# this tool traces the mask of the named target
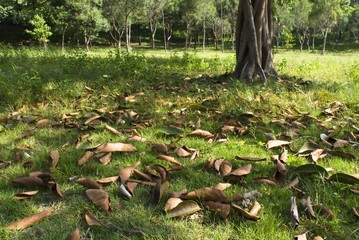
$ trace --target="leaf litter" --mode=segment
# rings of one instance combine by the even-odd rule
[[[298,135],[301,129],[306,129],[306,122],[312,122],[325,129],[340,110],[342,106],[340,102],[334,102],[322,113],[332,116],[323,122],[307,114],[296,116],[289,114],[286,119],[273,120],[272,123],[288,128],[293,133],[286,132],[276,136],[281,139],[292,138],[288,140],[278,140],[274,135],[266,144],[267,151],[273,151],[279,148],[284,150],[281,154],[274,158],[273,176],[267,177],[251,176],[254,182],[267,184],[273,186],[281,185],[295,191],[303,191],[296,188],[307,175],[320,175],[326,177],[330,174],[326,169],[317,164],[320,160],[329,155],[336,156],[347,159],[355,159],[354,155],[343,150],[349,147],[357,147],[357,129],[349,133],[350,139],[341,139],[332,137],[328,132],[320,135],[321,143],[311,141],[304,143],[295,156],[302,156],[307,157],[311,164],[305,164],[292,169],[287,168],[288,151]],[[208,171],[212,167],[221,180],[225,180],[231,183],[220,183],[213,187],[205,187],[190,191],[185,191],[168,198],[165,202],[164,210],[170,218],[184,217],[208,209],[221,219],[228,219],[231,212],[235,212],[245,219],[256,221],[260,219],[259,213],[261,206],[257,200],[256,193],[235,194],[230,197],[223,192],[233,184],[243,184],[249,174],[255,174],[256,162],[266,161],[268,157],[244,156],[236,156],[235,160],[249,161],[254,163],[238,167],[235,162],[222,159],[208,159],[201,170]],[[103,190],[102,184],[117,183],[120,179],[119,194],[130,200],[139,183],[153,188],[152,195],[153,204],[161,204],[163,199],[169,195],[167,192],[170,187],[170,170],[184,171],[185,166],[169,154],[174,154],[178,157],[193,160],[199,156],[199,150],[185,146],[173,146],[163,143],[152,143],[151,150],[161,159],[167,161],[173,165],[167,168],[161,165],[145,166],[147,174],[137,169],[142,163],[137,162],[130,166],[119,169],[117,176],[107,177],[97,180],[89,178],[81,178],[75,181],[89,189],[84,192],[94,205],[107,212],[111,212],[109,194]],[[57,127],[61,126],[83,130],[94,130],[97,124],[105,124],[103,129],[119,136],[130,132],[134,134],[126,140],[146,143],[147,139],[138,135],[136,129],[144,129],[152,124],[152,120],[141,120],[142,115],[130,110],[108,112],[106,108],[100,108],[81,119],[77,117],[79,113],[67,114],[62,114],[61,122],[43,118],[39,120],[29,117],[27,123],[34,123],[36,128]],[[211,143],[227,142],[230,134],[240,137],[249,133],[250,125],[246,126],[238,121],[229,121],[216,133],[200,129],[201,121],[199,116],[197,122],[186,124],[184,114],[176,125],[160,128],[157,132],[170,137],[179,137],[174,143],[185,137],[195,136],[206,139]],[[98,158],[100,162],[105,165],[110,164],[112,154],[117,152],[124,153],[136,152],[137,148],[131,144],[118,142],[105,142],[91,149],[86,149],[84,153],[77,161],[78,165],[82,166],[93,158]],[[42,172],[28,176],[12,179],[13,183],[29,186],[50,188],[57,196],[62,197],[59,184],[48,180],[52,177]],[[332,210],[320,203],[312,204],[309,196],[301,201],[309,218],[316,219],[316,213],[331,218],[335,216]],[[358,183],[358,175],[338,172],[325,179],[331,182],[354,185]],[[10,225],[6,228],[25,228],[34,224],[50,215],[52,211],[45,211],[34,216]],[[294,227],[299,225],[299,213],[297,208],[296,197],[291,197],[291,205],[290,214]],[[59,162],[60,156],[58,150],[52,150],[48,159],[49,170],[54,170]],[[242,116],[253,125],[260,121],[260,116],[253,114],[246,114]],[[36,195],[39,191],[28,191],[16,195],[15,199],[24,199]],[[89,225],[102,225],[87,211],[84,216]],[[89,138],[90,134],[86,133],[76,139],[74,147],[79,148],[85,140]],[[126,129],[116,130],[123,119],[128,120],[134,127]],[[136,95],[123,97],[124,102],[135,103]],[[293,181],[287,184],[288,172],[297,176]],[[31,134],[25,133],[19,140],[37,135],[35,130]],[[182,127],[191,126],[194,130],[186,135]],[[354,217],[358,218],[357,210],[353,208]],[[357,194],[357,189],[351,189],[352,193]],[[3,162],[3,168],[7,167],[7,162]],[[131,179],[133,175],[141,179]],[[22,115],[21,111],[13,116]],[[111,126],[116,123],[116,128]]]

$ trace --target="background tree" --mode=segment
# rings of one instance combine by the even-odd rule
[[[90,50],[91,42],[98,34],[100,31],[109,29],[109,25],[107,21],[102,14],[102,0],[80,0],[71,3],[73,8],[75,9],[75,17],[78,23],[79,29],[83,32],[84,40],[86,47],[88,51]]]
[[[356,40],[356,41],[359,45],[359,1],[358,1],[354,3],[353,2],[351,14],[348,20],[348,28],[350,32]]]
[[[162,14],[162,9],[164,6],[165,0],[145,0],[144,6],[145,14],[146,17],[148,21],[150,30],[151,32],[151,36],[152,48],[155,49],[155,37],[158,25],[160,20],[161,20]]]
[[[61,35],[61,48],[64,49],[65,47],[65,35],[67,30],[74,22],[74,16],[73,18],[74,12],[72,7],[71,9],[71,5],[67,2],[69,2],[68,0],[65,0],[61,1],[54,1],[49,7],[48,12],[50,16],[51,22],[52,22],[54,26],[54,30],[60,33]]]
[[[104,0],[104,14],[110,24],[110,34],[112,38],[116,43],[117,49],[120,50],[122,41],[121,41],[123,34],[125,34],[126,44],[126,50],[128,51],[130,50],[131,28],[132,21],[135,15],[139,10],[142,6],[143,1],[139,0]]]
[[[235,49],[235,40],[236,22],[238,10],[238,6],[239,2],[238,0],[220,0],[224,2],[222,2],[224,21],[227,21],[227,27],[228,25],[230,29],[231,41],[231,46],[233,52]]]
[[[26,33],[30,34],[35,40],[39,42],[40,45],[44,45],[43,46],[46,50],[47,46],[47,42],[49,41],[49,38],[52,34],[51,29],[46,23],[44,19],[41,15],[36,14],[33,19],[29,21],[33,28],[32,30],[26,30]]]
[[[309,16],[312,8],[312,3],[308,0],[302,0],[300,1],[294,1],[292,8],[292,15],[294,19],[293,23],[297,36],[300,46],[300,52],[301,50],[302,52],[304,43],[307,42],[307,43],[309,47],[309,41],[308,36],[309,32],[310,24]]]
[[[197,22],[199,25],[202,24],[202,31],[203,35],[202,44],[202,51],[206,50],[205,49],[206,41],[206,34],[207,22],[211,23],[210,22],[216,15],[216,11],[215,2],[212,0],[200,0],[197,5],[196,8],[196,13]]]
[[[333,0],[329,1],[325,0],[316,0],[314,4],[312,17],[313,15],[317,18],[315,22],[318,24],[318,27],[322,33],[323,37],[322,54],[325,54],[326,47],[328,34],[338,21],[338,20],[341,16],[343,13],[341,4],[341,0]]]
[[[259,74],[261,80],[265,83],[266,79],[265,71],[268,74],[277,75],[273,65],[272,47],[273,31],[273,1],[271,0],[256,1],[256,2],[249,0],[241,0],[239,4],[236,33],[236,66],[234,76],[237,78],[241,78],[251,80]]]
[[[276,45],[278,50],[280,44],[282,44],[282,46],[287,48],[291,46],[291,42],[293,38],[292,31],[294,24],[295,18],[293,17],[292,10],[293,6],[293,1],[289,0],[287,1],[275,1],[274,4],[274,8],[275,12],[273,18],[274,16],[275,21],[274,22],[274,37],[276,41]]]
[[[196,12],[196,8],[197,0],[184,0],[180,3],[179,10],[180,14],[182,17],[182,21],[185,25],[186,30],[185,31],[185,49],[187,49],[190,47],[192,40],[192,33],[194,30],[195,18]]]
[[[172,38],[173,28],[176,23],[180,22],[180,18],[179,11],[181,0],[166,0],[163,8],[162,9],[162,23],[164,38],[164,46],[166,51],[169,46],[170,40]]]

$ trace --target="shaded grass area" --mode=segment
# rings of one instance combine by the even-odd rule
[[[358,239],[358,224],[351,212],[352,207],[359,207],[358,196],[351,193],[349,189],[359,187],[340,184],[333,185],[319,177],[303,177],[301,186],[313,200],[330,207],[335,214],[335,218],[330,220],[320,215],[317,220],[309,220],[302,215],[300,226],[295,230],[290,223],[290,198],[294,194],[288,189],[255,184],[253,178],[273,175],[274,167],[270,161],[254,163],[252,173],[245,178],[245,186],[234,186],[225,192],[230,196],[256,189],[264,195],[258,201],[262,204],[261,220],[257,222],[244,221],[240,216],[233,213],[228,221],[222,221],[212,213],[204,210],[198,218],[169,219],[162,210],[166,200],[171,192],[184,189],[193,190],[203,187],[209,187],[223,181],[212,169],[204,172],[200,170],[208,158],[224,158],[237,167],[247,164],[234,159],[238,155],[267,157],[281,152],[277,150],[266,151],[264,144],[269,140],[265,133],[280,134],[287,129],[270,122],[274,119],[281,119],[297,112],[307,112],[322,121],[327,117],[321,114],[334,100],[343,103],[340,111],[326,127],[336,131],[338,138],[345,136],[349,121],[358,125],[359,102],[359,59],[353,54],[324,56],[286,52],[276,55],[276,64],[283,81],[270,80],[266,85],[255,83],[251,84],[232,79],[229,73],[234,67],[234,57],[230,53],[226,57],[212,53],[210,58],[200,53],[171,53],[164,57],[156,56],[156,52],[144,52],[118,55],[111,51],[106,50],[90,53],[72,50],[66,52],[52,51],[43,52],[30,49],[3,49],[0,55],[0,116],[8,116],[22,108],[20,117],[0,122],[0,160],[7,160],[13,163],[1,172],[0,192],[0,223],[2,227],[50,206],[56,209],[51,217],[29,229],[15,232],[0,228],[0,239],[66,239],[77,226],[94,239],[189,239],[291,239],[295,235],[309,231],[308,236],[320,235],[329,239]],[[151,143],[156,142],[169,143],[175,139],[158,134],[158,129],[176,122],[181,117],[173,112],[184,110],[186,124],[201,117],[201,128],[215,133],[230,120],[237,120],[250,127],[249,135],[241,136],[229,135],[227,143],[208,144],[206,140],[186,137],[177,142],[177,146],[189,146],[200,150],[200,157],[193,161],[183,158],[179,159],[188,170],[173,173],[169,190],[158,206],[151,204],[152,187],[139,186],[130,202],[123,200],[118,193],[119,183],[113,184],[105,188],[110,194],[113,213],[107,214],[95,207],[84,195],[84,188],[68,179],[74,176],[100,178],[116,175],[119,169],[139,161],[144,165],[163,164],[151,150]],[[133,120],[125,119],[116,127],[124,134],[118,136],[104,131],[102,124],[92,129],[76,130],[63,127],[35,128],[35,122],[26,123],[22,118],[32,115],[37,120],[44,118],[60,120],[63,113],[79,112],[78,119],[83,121],[91,111],[106,106],[108,112],[118,110],[131,110],[140,114],[142,120],[151,120],[151,126],[137,131],[150,142],[134,144],[138,152],[115,154],[110,164],[105,166],[93,160],[82,166],[77,166],[76,161],[84,153],[85,148],[104,142],[125,142],[129,136],[124,130],[132,125]],[[54,149],[60,150],[60,162],[53,172],[54,178],[61,186],[64,197],[61,201],[47,191],[41,190],[39,195],[32,199],[21,201],[12,199],[15,193],[33,189],[10,184],[12,179],[23,176],[34,170],[46,171],[49,152]],[[352,153],[356,159],[348,160],[331,156],[319,161],[321,166],[334,168],[334,172],[358,173],[358,148],[347,147],[343,150]],[[294,140],[293,149],[297,151],[306,140],[320,141],[319,136],[324,130],[309,122]],[[31,168],[24,168],[22,163],[15,163],[14,148],[29,146]],[[89,209],[106,227],[88,227],[83,216],[84,209]],[[288,161],[288,172],[292,174],[295,167],[307,163],[306,159],[290,154]],[[91,133],[90,137],[78,148],[72,147],[77,138],[84,133]],[[259,115],[260,124],[252,123],[243,115],[249,111]],[[123,98],[139,92],[145,93],[135,98],[137,102],[124,102]],[[34,129],[35,135],[16,141],[16,137]],[[143,235],[130,234],[133,229],[143,230]],[[182,128],[187,135],[192,129],[187,126]],[[61,147],[69,141],[70,147]]]

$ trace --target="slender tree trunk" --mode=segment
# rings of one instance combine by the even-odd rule
[[[329,29],[327,27],[324,32],[324,38],[323,42],[322,55],[326,54],[325,53],[326,47],[327,37]]]
[[[194,49],[197,49],[198,39],[198,30],[195,30],[194,37]]]
[[[202,52],[206,51],[205,50],[205,46],[206,36],[206,27],[205,20],[203,20],[203,37],[202,48]]]
[[[239,4],[236,34],[236,67],[234,75],[235,78],[241,78],[249,80],[253,80],[258,74],[262,82],[266,81],[266,73],[270,75],[277,75],[273,65],[272,47],[273,33],[273,0],[259,0],[255,1],[247,0],[241,0]]]
[[[191,22],[189,21],[187,21],[186,24],[186,49],[190,48],[192,39],[191,32]]]
[[[165,17],[163,7],[162,9],[162,20],[163,30],[164,44],[164,48],[166,52],[167,50],[167,41],[166,32],[165,21]]]
[[[130,52],[131,48],[130,46],[131,38],[130,40],[131,34],[131,23],[127,22],[126,25],[125,31],[126,37],[126,48],[127,52]]]
[[[61,49],[64,50],[65,48],[65,35],[68,25],[62,27],[61,36]]]
[[[61,50],[64,50],[65,48],[65,33],[66,32],[62,31],[61,40]]]
[[[213,32],[214,40],[215,49],[218,50],[218,41],[219,41],[218,39],[217,28],[215,24],[216,23],[213,23],[213,27],[212,32]]]
[[[221,1],[221,14],[220,12],[221,18],[221,41],[222,53],[224,53],[224,28],[223,13],[223,4],[222,0]]]
[[[89,51],[90,51],[90,37],[87,33],[87,31],[85,28],[84,35],[84,39],[86,47],[86,50]]]
[[[157,22],[152,22],[154,21],[150,20],[150,24],[151,36],[152,44],[152,48],[155,49],[155,36],[157,29]]]
[[[141,46],[142,44],[142,39],[141,30],[141,26],[139,23],[138,28],[138,40],[139,38],[138,46]]]

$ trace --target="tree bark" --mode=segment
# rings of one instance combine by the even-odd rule
[[[236,67],[234,75],[235,78],[241,78],[249,80],[253,80],[258,74],[262,82],[266,82],[266,74],[271,75],[277,75],[273,65],[272,45],[273,35],[273,23],[272,19],[273,15],[273,0],[240,0],[237,18],[236,37]]]

